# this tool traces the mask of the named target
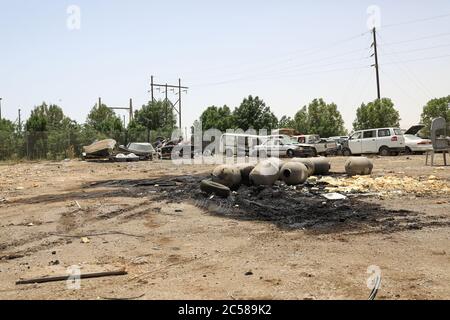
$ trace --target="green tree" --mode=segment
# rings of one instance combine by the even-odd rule
[[[298,132],[303,134],[307,134],[310,133],[309,127],[308,112],[307,108],[308,107],[304,106],[295,114],[293,121],[293,128]]]
[[[450,94],[449,96],[430,100],[424,107],[421,117],[421,120],[425,127],[423,131],[424,135],[429,136],[431,127],[431,123],[433,119],[439,117],[443,117],[447,121],[448,130],[450,130],[450,110],[449,106],[450,102]]]
[[[276,116],[271,112],[270,107],[266,106],[263,100],[259,99],[259,97],[253,97],[250,95],[249,97],[244,99],[240,106],[234,110],[233,115],[235,128],[241,129],[245,131],[251,128],[256,130],[263,129],[271,130],[277,128],[278,124],[278,120]]]
[[[303,134],[318,134],[322,137],[338,136],[346,134],[346,130],[344,126],[344,122],[340,113],[337,108],[337,105],[333,103],[328,104],[322,99],[315,99],[307,106],[305,106],[298,111],[294,117],[293,124],[294,129]]]
[[[202,125],[203,131],[210,129],[217,129],[223,132],[227,131],[226,130],[234,128],[234,121],[232,113],[228,106],[224,105],[223,107],[210,106],[203,112],[200,118]]]
[[[169,137],[175,127],[177,122],[176,115],[172,106],[169,101],[156,101],[152,102],[150,101],[145,105],[143,105],[141,109],[135,112],[134,118],[128,128],[129,135],[134,140],[145,140],[150,141],[151,132],[153,131],[155,136],[160,136]]]
[[[395,109],[394,104],[391,99],[387,98],[383,98],[380,100],[376,100],[367,104],[367,105],[363,103],[357,110],[356,120],[353,122],[353,126],[354,130],[360,130],[384,127],[399,127],[399,123],[400,119],[399,112]]]
[[[294,122],[291,118],[291,117],[286,116],[282,116],[282,117],[279,121],[278,127],[281,128],[292,128],[294,126]]]
[[[25,126],[26,130],[26,139],[28,154],[29,158],[49,158],[54,159],[73,156],[81,151],[79,144],[80,127],[72,120],[64,115],[63,111],[58,105],[48,105],[44,102],[32,110],[30,118],[27,121]]]
[[[0,160],[6,160],[12,158],[16,152],[16,133],[15,135],[16,128],[14,124],[10,121],[6,119],[0,119]]]
[[[116,114],[113,110],[109,109],[105,104],[101,104],[99,107],[97,103],[89,113],[86,121],[86,125],[92,128],[101,133],[108,135],[117,133],[122,131],[123,127],[122,121]]]

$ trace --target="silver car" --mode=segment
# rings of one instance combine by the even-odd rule
[[[287,138],[275,138],[269,139],[260,145],[253,148],[250,154],[254,157],[264,157],[268,156],[275,157],[287,157],[291,158],[296,157],[314,157],[314,150],[311,146],[297,143],[293,139]]]

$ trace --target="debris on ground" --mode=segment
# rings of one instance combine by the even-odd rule
[[[330,200],[343,200],[347,199],[347,197],[341,194],[337,193],[326,193],[328,194],[323,194],[322,196],[327,199]]]
[[[16,285],[32,284],[41,283],[64,281],[70,280],[70,276],[65,275],[67,276],[44,277],[26,280],[21,280],[16,282]],[[105,272],[82,274],[79,275],[80,279],[85,279],[96,278],[114,276],[121,276],[129,274],[124,270],[121,270],[119,271]]]
[[[87,244],[85,243],[90,243],[90,239],[87,237],[82,237],[81,239],[81,243]]]
[[[450,185],[448,181],[438,179],[434,176],[430,176],[425,178],[416,178],[405,176],[401,177],[390,175],[377,177],[369,176],[337,177],[330,176],[321,178],[318,182],[329,184],[329,187],[325,188],[325,192],[354,193],[365,193],[376,192],[383,196],[386,196],[402,194],[413,194],[417,196],[432,194],[446,194],[450,195]]]

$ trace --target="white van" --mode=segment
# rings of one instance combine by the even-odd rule
[[[365,154],[379,154],[383,156],[396,155],[405,151],[405,140],[401,129],[397,128],[378,128],[376,129],[362,130],[354,132],[349,138],[343,149],[343,153],[345,156]]]

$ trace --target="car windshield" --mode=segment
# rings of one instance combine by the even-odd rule
[[[281,142],[284,144],[298,144],[298,142],[295,138],[287,136],[281,139]]]

